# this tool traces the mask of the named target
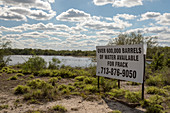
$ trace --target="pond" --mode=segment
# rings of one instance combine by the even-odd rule
[[[97,64],[96,62],[93,62],[93,59],[89,57],[81,57],[65,56],[45,56],[41,55],[38,57],[42,57],[47,63],[47,65],[49,61],[52,61],[52,58],[57,58],[61,61],[60,65],[64,65],[63,64],[66,66],[77,67],[86,67],[93,66]],[[29,55],[11,55],[10,58],[11,60],[8,65],[14,65],[21,64],[27,61],[27,60],[33,56]]]

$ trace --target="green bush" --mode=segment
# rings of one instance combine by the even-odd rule
[[[96,78],[92,77],[87,77],[83,80],[85,84],[91,84],[96,82]]]
[[[152,105],[146,108],[146,113],[163,113],[163,106],[157,104],[153,104],[155,105]]]
[[[48,68],[51,69],[56,69],[60,66],[58,64],[62,63],[61,62],[58,58],[52,58],[52,61],[49,62],[49,64]]]
[[[124,97],[126,90],[122,89],[113,89],[109,92],[105,94],[107,94],[111,96],[112,97],[120,98]]]
[[[1,74],[0,74],[1,77],[3,75]]]
[[[27,86],[18,85],[14,90],[14,93],[17,94],[21,94],[28,93],[30,90],[31,89]]]
[[[21,73],[17,73],[15,76],[21,77],[19,76],[23,76],[25,75]]]
[[[115,81],[111,81],[113,80],[106,79],[103,77],[101,77],[100,82],[102,88],[104,92],[109,92],[112,88],[116,88],[117,86],[117,82]]]
[[[58,86],[58,90],[60,90],[60,91],[64,89],[67,89],[67,85],[63,84],[62,84]]]
[[[141,93],[139,92],[134,92],[126,91],[125,94],[125,98],[130,102],[135,103],[140,101],[141,99]]]
[[[166,85],[168,86],[165,86],[162,88],[170,91],[170,85]]]
[[[32,73],[33,72],[39,71],[45,68],[46,68],[46,63],[44,59],[40,57],[36,56],[31,57],[33,58],[29,58],[29,60],[24,64],[22,68],[24,69],[22,70],[29,71]]]
[[[86,77],[87,76],[78,76],[74,78],[79,81],[83,81]]]
[[[67,87],[70,91],[74,91],[76,88],[74,86],[68,85],[68,87]]]
[[[52,109],[52,110],[60,112],[66,112],[67,110],[64,106],[60,105],[55,105],[57,106],[53,106]]]
[[[49,89],[53,89],[53,86],[52,85],[45,82],[45,81],[38,79],[37,79],[27,82],[27,86],[30,86],[30,88],[35,89],[42,89],[46,88]]]
[[[49,83],[52,83],[53,87],[55,84],[58,80],[58,79],[59,78],[55,77],[48,80]]]
[[[88,92],[94,93],[98,91],[97,87],[93,85],[87,84],[84,88],[85,91],[90,91]]]
[[[142,103],[142,107],[145,107],[146,109],[146,113],[162,113],[163,111],[163,106],[161,106],[161,104],[163,101],[163,97],[158,95],[154,95],[152,96],[148,99],[143,101],[145,102]]]
[[[164,82],[162,74],[158,74],[155,76],[149,76],[149,79],[146,80],[146,84],[150,86],[163,86],[164,84]]]
[[[14,71],[11,70],[7,71],[7,74],[12,74],[13,72]]]
[[[45,76],[51,76],[52,74],[51,70],[43,70],[39,72],[38,76],[44,77]]]
[[[17,76],[12,76],[7,80],[17,80],[18,79]]]
[[[30,79],[35,78],[34,75],[30,75],[29,77]]]
[[[150,88],[149,86],[146,90],[147,93],[150,94],[155,94],[167,96],[168,94],[166,90],[162,89],[152,86]]]

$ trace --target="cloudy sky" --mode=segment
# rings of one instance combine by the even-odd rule
[[[160,46],[170,46],[170,10],[169,3],[170,5],[170,0],[0,0],[0,38],[3,40],[10,40],[12,43],[12,48],[30,48],[62,50],[76,50],[80,49],[85,50],[94,50],[96,45],[106,45],[110,39],[115,38],[119,33],[141,32],[145,36],[158,36],[158,41]]]

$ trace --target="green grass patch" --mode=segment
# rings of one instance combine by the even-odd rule
[[[30,92],[30,87],[21,85],[19,85],[15,88],[14,89],[14,93],[17,94],[22,94]]]
[[[167,96],[168,94],[166,90],[165,89],[161,89],[157,87],[151,86],[152,87],[148,87],[146,90],[147,93],[150,94],[155,94]]]
[[[67,110],[64,106],[60,105],[56,105],[51,108],[51,109],[55,111],[61,112],[64,113],[62,112],[67,112]]]
[[[92,93],[96,93],[98,90],[96,86],[89,84],[87,84],[84,88],[84,90]]]
[[[17,80],[19,78],[16,76],[12,76],[7,79],[9,80]]]
[[[18,74],[14,75],[20,77],[25,75],[21,73],[20,73],[16,73]]]
[[[112,89],[111,91],[106,93],[107,94],[112,98],[112,97],[119,98],[123,98],[125,94],[126,90],[122,89]]]
[[[125,96],[125,100],[126,98],[128,102],[133,103],[138,103],[141,99],[141,93],[139,92],[134,92],[126,91],[125,94],[124,98]]]

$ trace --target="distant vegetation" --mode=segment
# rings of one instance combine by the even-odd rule
[[[91,51],[74,50],[70,51],[71,50],[57,50],[59,51],[54,50],[50,50],[34,49],[29,48],[21,49],[14,49],[8,48],[8,50],[12,53],[10,54],[17,55],[54,55],[69,56],[94,56],[96,55],[96,51],[95,50]]]

